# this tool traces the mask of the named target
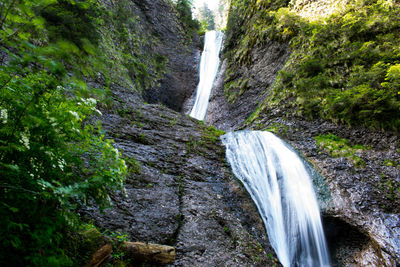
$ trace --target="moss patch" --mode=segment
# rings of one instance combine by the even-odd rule
[[[356,153],[360,153],[367,148],[361,145],[357,145],[351,146],[348,140],[339,137],[333,134],[329,133],[330,134],[316,136],[315,139],[319,148],[325,151],[329,154],[334,157],[345,157],[351,161],[356,167],[361,167],[365,165],[362,159],[358,156],[356,156]]]

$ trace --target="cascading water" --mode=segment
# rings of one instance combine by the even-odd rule
[[[196,90],[195,102],[191,112],[190,111],[190,116],[199,120],[204,120],[208,107],[209,99],[214,81],[217,74],[218,69],[220,61],[219,58],[219,53],[221,48],[223,36],[223,32],[214,31],[210,31],[205,33],[205,41],[204,50],[202,54],[200,66],[200,81]]]
[[[275,250],[281,263],[286,267],[293,266],[331,266],[321,222],[319,209],[312,185],[310,177],[300,158],[282,141],[271,133],[258,131],[243,131],[225,134],[222,138],[227,150],[227,157],[235,174],[243,183],[257,205],[267,230],[271,243]],[[219,53],[222,43],[223,33],[215,31],[206,32],[204,50],[201,58],[200,71],[200,81],[196,91],[196,99],[190,116],[203,121],[207,111],[209,99],[214,81],[219,67]]]
[[[226,147],[227,156],[234,173],[242,182],[256,204],[266,227],[271,243],[275,250],[281,263],[286,267],[293,266],[331,266],[325,240],[316,197],[314,193],[310,176],[300,158],[281,140],[271,133],[259,131],[243,131],[225,134],[221,139]]]

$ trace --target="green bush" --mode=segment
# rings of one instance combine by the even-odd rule
[[[1,62],[0,70],[0,234],[3,238],[0,242],[0,266],[74,266],[77,255],[70,254],[68,234],[76,230],[81,223],[73,213],[78,206],[90,201],[105,207],[108,203],[110,190],[121,187],[127,171],[127,167],[118,150],[114,148],[112,140],[106,139],[99,124],[89,124],[93,115],[101,115],[97,108],[96,91],[91,89],[74,73],[82,73],[82,69],[74,69],[82,62],[86,62],[93,53],[88,53],[88,42],[81,40],[95,40],[81,28],[76,32],[71,28],[70,40],[58,40],[56,32],[38,15],[44,12],[45,7],[63,17],[65,13],[59,11],[55,1],[44,0],[32,1],[4,1],[0,10],[0,29],[2,55],[7,54],[6,61]],[[79,7],[70,7],[73,13],[67,13],[66,18],[89,8],[91,2],[62,1],[70,5],[79,5]],[[47,40],[46,33],[55,36]],[[61,26],[60,31],[66,30]]]
[[[0,229],[2,238],[0,261],[33,263],[33,265],[44,266],[62,265],[66,259],[60,249],[64,228],[69,226],[69,213],[74,210],[77,204],[92,199],[104,207],[108,202],[108,189],[121,187],[126,171],[126,166],[120,154],[102,134],[100,126],[94,127],[84,121],[96,111],[96,99],[79,97],[77,85],[68,80],[64,80],[52,72],[44,69],[32,72],[30,67],[23,68],[25,62],[17,55],[7,66],[0,67],[0,83],[2,87],[0,94],[1,125],[0,132],[0,170],[1,174],[0,189],[0,212],[1,216]],[[68,96],[71,92],[75,92],[75,96]],[[34,54],[32,58],[38,58]],[[19,70],[17,76],[15,70]]]
[[[40,11],[39,15],[45,19],[50,41],[54,42],[60,40],[67,40],[72,42],[82,49],[85,44],[85,39],[94,45],[98,45],[100,36],[97,30],[98,23],[98,19],[100,15],[100,10],[96,1],[92,0],[84,1],[58,0],[42,9]]]
[[[361,145],[357,145],[351,146],[348,140],[339,137],[333,134],[329,133],[328,134],[316,136],[315,139],[319,148],[325,151],[334,157],[345,157],[351,161],[356,167],[363,167],[365,164],[361,158],[355,155],[357,153],[367,149],[367,148]]]

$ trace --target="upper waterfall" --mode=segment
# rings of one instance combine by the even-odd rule
[[[214,81],[218,71],[220,61],[219,57],[219,53],[222,45],[223,33],[218,31],[210,31],[205,33],[204,49],[201,57],[200,70],[200,80],[196,90],[195,102],[191,112],[190,111],[190,116],[199,120],[204,120],[207,110],[209,102],[209,99]]]
[[[226,149],[227,157],[235,175],[241,180],[257,206],[266,227],[270,241],[276,252],[280,261],[285,267],[294,266],[331,266],[321,221],[319,208],[310,177],[301,159],[285,143],[270,132],[254,131],[231,132],[221,137]]]

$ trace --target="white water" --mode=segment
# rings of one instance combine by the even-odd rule
[[[294,266],[302,266],[306,267],[317,266],[331,266],[325,240],[316,197],[314,193],[310,176],[300,158],[282,141],[271,133],[258,131],[242,131],[223,135],[222,140],[226,147],[227,157],[235,175],[240,179],[256,204],[266,227],[270,241],[276,252],[280,261],[285,267]]]
[[[204,49],[201,57],[200,68],[200,80],[196,92],[195,102],[191,112],[190,116],[199,120],[204,120],[208,107],[209,99],[214,81],[217,74],[218,69],[220,61],[219,58],[219,53],[221,48],[223,36],[223,32],[214,31],[210,31],[205,33],[205,40]]]

